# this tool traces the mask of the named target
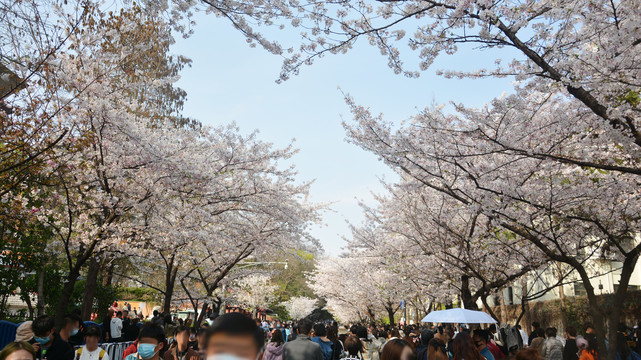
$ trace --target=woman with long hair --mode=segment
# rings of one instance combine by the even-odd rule
[[[404,334],[406,335],[402,338],[412,347],[413,351],[415,351],[417,346],[418,338],[417,334],[415,334],[415,330],[410,326],[406,326],[404,329]]]
[[[449,360],[449,356],[447,355],[447,351],[444,343],[439,339],[434,338],[429,341],[426,354],[426,360]],[[418,359],[421,360],[423,359]]]
[[[283,356],[284,341],[282,333],[279,329],[274,329],[271,334],[271,339],[270,343],[266,347],[263,356],[263,360],[281,360]]]
[[[332,348],[333,352],[333,360],[338,360],[343,356],[344,352],[343,344],[341,342],[338,338],[338,334],[337,329],[333,326],[329,326],[327,329],[327,338],[334,343]]]
[[[452,360],[484,360],[479,351],[475,346],[468,332],[463,331],[459,332],[453,340],[452,349],[453,356]]]
[[[381,360],[410,360],[414,354],[413,350],[409,343],[404,340],[400,339],[393,339],[386,343],[383,349],[381,356]]]

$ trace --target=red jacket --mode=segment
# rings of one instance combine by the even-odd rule
[[[488,342],[487,345],[488,348],[496,360],[500,360],[504,359],[505,356],[498,346],[491,342]]]
[[[137,341],[136,341],[124,350],[123,355],[123,360],[129,355],[137,352]]]

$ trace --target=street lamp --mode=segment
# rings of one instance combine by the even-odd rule
[[[238,269],[242,269],[247,268],[254,266],[265,265],[284,265],[284,269],[287,270],[288,268],[288,260],[287,260],[283,262],[250,262],[239,264]]]

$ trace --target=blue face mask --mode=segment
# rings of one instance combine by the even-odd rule
[[[146,344],[142,343],[138,345],[138,353],[142,359],[150,359],[155,356],[155,354],[157,353],[156,349],[155,351],[156,345],[150,344]]]
[[[38,344],[43,345],[47,344],[50,340],[51,340],[49,336],[43,337],[38,337],[34,336],[34,339]]]
[[[78,334],[79,330],[78,328],[75,328],[71,331],[70,336],[74,336]]]

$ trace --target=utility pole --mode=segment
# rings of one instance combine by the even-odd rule
[[[405,325],[406,327],[408,323],[407,310],[407,304],[405,303],[404,315],[405,321]]]

